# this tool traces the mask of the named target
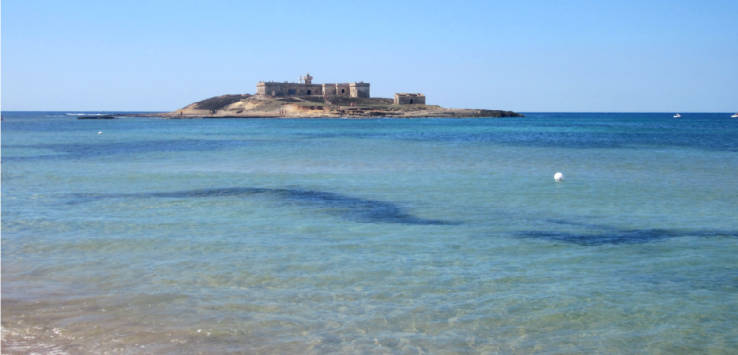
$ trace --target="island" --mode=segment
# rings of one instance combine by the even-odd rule
[[[308,74],[299,78],[299,83],[291,82],[258,82],[256,95],[246,94],[222,95],[193,103],[183,108],[167,113],[128,115],[132,116],[151,116],[174,119],[201,118],[375,118],[379,117],[412,118],[446,117],[453,118],[494,117],[525,117],[518,113],[510,111],[481,109],[456,109],[444,108],[437,105],[427,105],[425,95],[418,93],[396,93],[393,98],[370,98],[370,84],[362,82],[317,84],[312,82],[313,77]]]

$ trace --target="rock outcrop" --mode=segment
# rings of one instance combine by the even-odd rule
[[[523,115],[510,111],[479,109],[449,109],[434,105],[417,104],[407,105],[395,105],[393,99],[381,98],[367,98],[307,96],[274,97],[267,95],[244,95],[224,95],[211,98],[191,104],[181,109],[167,113],[134,115],[138,116],[152,116],[176,119],[183,118],[368,118],[385,117],[408,118],[441,117],[463,118],[472,117],[523,117]]]

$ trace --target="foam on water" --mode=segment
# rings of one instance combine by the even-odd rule
[[[4,113],[2,136],[2,327],[4,353],[334,353],[376,352],[399,353],[731,353],[738,345],[738,268],[734,262],[738,246],[738,183],[738,123],[719,114],[694,114],[676,121],[668,114],[530,114],[527,118],[388,120],[159,120],[140,118],[113,120],[77,120],[62,113]],[[554,171],[566,172],[566,181],[556,184],[551,178]]]

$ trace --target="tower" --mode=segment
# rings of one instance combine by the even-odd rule
[[[305,84],[311,84],[311,82],[313,78],[308,72],[306,75],[307,76],[302,77],[302,81],[303,80]]]

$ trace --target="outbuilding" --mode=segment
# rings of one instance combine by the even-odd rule
[[[394,96],[394,105],[420,104],[426,104],[426,99],[424,94],[418,93],[396,93]]]

